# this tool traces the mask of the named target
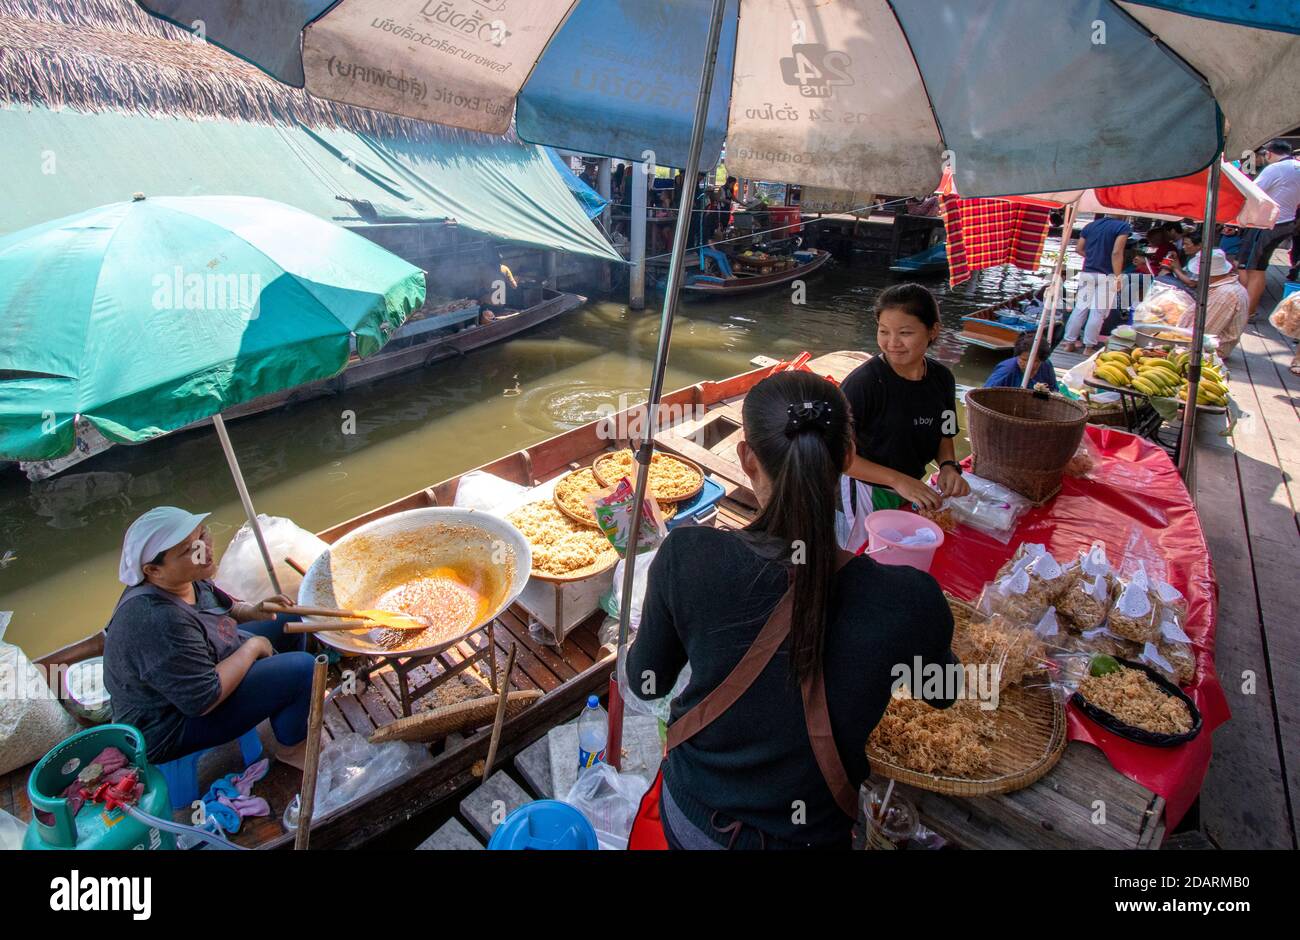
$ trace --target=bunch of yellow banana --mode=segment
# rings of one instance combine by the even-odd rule
[[[1228,392],[1222,380],[1210,374],[1207,368],[1203,367],[1201,380],[1198,386],[1197,397],[1197,405],[1223,406],[1227,405]],[[1178,393],[1180,400],[1186,401],[1188,393],[1189,386],[1185,380]]]
[[[1174,365],[1163,357],[1143,357],[1137,365],[1138,375],[1133,381],[1133,387],[1149,396],[1166,397],[1174,395],[1183,383],[1182,378]]]
[[[1128,354],[1122,351],[1107,351],[1099,354],[1094,369],[1094,376],[1099,379],[1117,387],[1128,387],[1132,384],[1133,378],[1130,373],[1132,362]]]

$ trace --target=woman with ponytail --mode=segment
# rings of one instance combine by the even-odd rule
[[[638,634],[626,657],[629,692],[647,700],[668,694],[688,663],[691,681],[672,705],[667,760],[640,811],[629,847],[720,848],[848,848],[858,787],[869,771],[864,747],[903,668],[951,663],[952,616],[941,590],[931,576],[913,568],[889,566],[839,551],[836,535],[839,478],[855,457],[848,404],[833,383],[809,373],[788,372],[763,380],[747,394],[743,409],[744,439],[737,451],[761,508],[751,525],[737,531],[682,526],[668,535],[651,564]]]

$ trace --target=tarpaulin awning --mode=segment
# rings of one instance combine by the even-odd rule
[[[1141,562],[1149,574],[1161,576],[1187,598],[1188,614],[1182,626],[1196,652],[1196,677],[1186,691],[1203,715],[1203,730],[1194,740],[1175,747],[1157,748],[1133,743],[1101,728],[1068,705],[1069,738],[1098,746],[1115,769],[1165,798],[1167,831],[1172,831],[1197,796],[1211,758],[1213,730],[1229,718],[1229,708],[1214,667],[1217,587],[1208,549],[1192,499],[1172,462],[1158,445],[1120,430],[1087,426],[1087,437],[1100,456],[1097,466],[1086,478],[1066,476],[1060,493],[1045,506],[1034,508],[1021,518],[1008,544],[963,526],[947,537],[936,557],[931,572],[947,592],[972,602],[1021,543],[1041,543],[1062,563],[1087,550],[1095,540],[1104,543],[1111,564],[1130,571]]]
[[[91,112],[12,107],[0,109],[0,204],[0,234],[128,198],[136,191],[152,196],[197,195],[250,195],[273,199],[341,224],[455,220],[459,224],[498,238],[613,260],[622,260],[584,213],[540,147],[511,141],[393,141],[337,129],[309,129],[299,125],[159,117],[114,111]]]
[[[596,190],[590,186],[569,167],[567,163],[554,149],[547,147],[544,150],[550,159],[560,177],[580,203],[588,217],[593,219],[602,213],[609,202]]]

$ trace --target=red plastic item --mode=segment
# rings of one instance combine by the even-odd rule
[[[1188,614],[1183,627],[1196,649],[1197,667],[1195,682],[1185,689],[1203,715],[1203,730],[1194,740],[1173,748],[1148,747],[1116,737],[1068,705],[1069,738],[1099,746],[1115,769],[1165,798],[1166,831],[1172,831],[1198,795],[1212,754],[1212,731],[1231,716],[1214,668],[1217,586],[1206,541],[1192,500],[1170,459],[1161,448],[1142,438],[1116,429],[1089,426],[1085,429],[1100,458],[1089,478],[1066,477],[1060,494],[1050,502],[1023,515],[1008,545],[963,526],[948,536],[930,570],[947,592],[972,602],[1022,542],[1042,543],[1063,562],[1098,540],[1104,542],[1112,564],[1119,565],[1133,536],[1144,536],[1167,566],[1167,580],[1187,598]]]

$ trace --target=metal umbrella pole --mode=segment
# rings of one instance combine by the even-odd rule
[[[1037,360],[1045,327],[1054,331],[1054,322],[1057,310],[1063,296],[1064,284],[1064,264],[1069,241],[1072,233],[1077,203],[1071,203],[1066,206],[1063,218],[1061,242],[1049,292],[1049,301],[1045,306],[1037,327],[1029,361],[1031,368]],[[1027,388],[1032,374],[1028,368],[1022,377],[1021,388]]]
[[[217,413],[212,416],[213,422],[249,524],[253,533],[263,559],[274,593],[278,594],[282,592],[270,553],[262,531],[241,469],[231,443],[222,415]]]
[[[700,158],[706,126],[719,43],[727,0],[713,0],[699,87],[675,228],[656,355],[646,407],[645,436],[636,451],[637,470],[633,508],[634,512],[625,558],[619,618],[618,644],[615,677],[611,690],[617,692],[617,677],[621,673],[630,630],[630,614],[635,574],[635,560],[641,514],[647,487],[648,471],[654,448],[654,435],[671,337],[673,318],[679,301],[687,239],[692,214],[687,207],[694,207]],[[624,703],[612,693],[610,697],[608,759],[615,767],[619,767]],[[645,185],[643,180],[633,185]]]
[[[1222,159],[1220,154],[1212,163],[1208,176],[1197,290],[1197,305],[1188,375],[1188,387],[1179,442],[1178,471],[1185,481],[1189,473],[1197,410],[1197,399],[1202,369],[1202,361],[1210,275]]]

